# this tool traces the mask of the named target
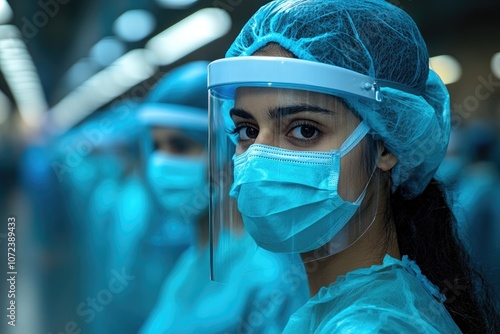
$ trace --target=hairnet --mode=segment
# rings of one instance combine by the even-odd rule
[[[208,120],[207,70],[208,61],[194,61],[176,68],[165,75],[151,91],[145,100],[145,102],[139,109],[138,113],[143,122],[151,126],[170,126],[176,128],[182,128],[184,132],[194,139],[206,145],[208,127],[205,125],[200,131],[200,125],[198,121],[201,115]]]
[[[165,75],[151,91],[146,98],[146,103],[152,103],[173,104],[198,108],[207,114],[208,108],[207,83],[207,61],[196,61],[181,66],[174,69]]]
[[[369,124],[373,138],[382,140],[386,148],[399,159],[392,171],[393,192],[399,187],[403,196],[410,198],[420,194],[433,176],[445,154],[450,132],[449,95],[444,85],[435,72],[429,69],[429,57],[425,43],[412,19],[402,10],[382,0],[278,0],[265,5],[249,20],[226,54],[226,57],[249,56],[270,43],[277,43],[300,59],[314,61],[342,67],[373,77],[380,83],[382,102],[370,101],[354,97],[345,99],[352,110]]]

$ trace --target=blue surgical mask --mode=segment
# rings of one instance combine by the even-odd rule
[[[160,152],[155,152],[150,155],[147,167],[147,177],[155,195],[164,209],[170,213],[177,213],[187,219],[195,217],[203,212],[208,205],[208,194],[206,178],[207,171],[206,160],[202,157],[193,158],[187,157],[179,157]]]
[[[272,252],[291,253],[304,253],[318,248],[329,242],[346,224],[354,215],[365,195],[366,187],[355,202],[344,201],[338,193],[341,158],[355,147],[369,131],[369,127],[362,121],[338,150],[328,152],[306,151],[295,151],[258,144],[251,145],[245,153],[234,157],[234,181],[230,194],[237,199],[239,209],[246,229],[259,246]]]

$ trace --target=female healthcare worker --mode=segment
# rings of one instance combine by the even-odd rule
[[[281,333],[290,315],[306,302],[309,292],[304,270],[296,270],[303,275],[289,273],[288,257],[263,250],[254,253],[244,246],[234,259],[239,264],[231,267],[232,280],[224,284],[211,281],[209,276],[208,213],[209,192],[207,148],[208,134],[208,101],[206,93],[207,71],[208,62],[196,61],[181,66],[168,73],[151,92],[146,101],[137,111],[138,117],[149,129],[152,141],[147,159],[147,178],[156,198],[160,201],[165,209],[162,213],[167,225],[176,229],[169,228],[165,234],[181,236],[175,231],[191,231],[192,236],[189,248],[181,254],[163,284],[155,306],[140,332],[144,334],[171,333],[208,333]],[[251,237],[238,239],[241,246],[251,243]],[[264,274],[248,278],[247,272],[258,270]],[[295,280],[294,284],[289,283],[291,277]],[[178,225],[169,224],[173,219]]]
[[[210,219],[214,230],[231,225],[225,219],[237,206],[246,229],[259,246],[274,252],[300,253],[307,270],[312,298],[290,318],[284,333],[421,333],[500,332],[498,317],[485,297],[486,292],[469,263],[467,254],[455,236],[455,220],[447,204],[440,185],[432,178],[445,153],[450,131],[449,98],[446,88],[434,71],[429,69],[429,58],[425,44],[414,22],[400,9],[382,0],[345,1],[279,0],[263,6],[246,24],[224,58],[209,65],[211,175],[218,175],[224,157],[231,158],[222,148],[231,140],[235,143],[233,178],[221,179],[212,194],[223,202],[222,207],[212,206]],[[214,253],[221,241],[213,241]],[[213,272],[219,270],[215,261]]]

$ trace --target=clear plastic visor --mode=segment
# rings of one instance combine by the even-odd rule
[[[366,232],[376,216],[378,199],[378,175],[375,171],[376,148],[368,133],[370,129],[347,106],[344,100],[354,95],[377,101],[377,88],[374,80],[358,73],[333,66],[295,59],[270,57],[242,57],[216,61],[209,66],[209,146],[211,197],[209,213],[211,249],[211,276],[214,281],[227,281],[241,253],[263,251],[282,254],[288,257],[290,263],[301,261],[307,263],[341,252],[353,244]]]

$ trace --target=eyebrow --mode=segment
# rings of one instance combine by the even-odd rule
[[[301,104],[299,105],[281,106],[269,110],[268,114],[269,118],[274,119],[281,117],[288,116],[299,113],[304,112],[312,112],[325,114],[332,115],[337,113],[335,111],[308,104]]]
[[[308,104],[302,104],[298,105],[282,106],[269,109],[268,114],[269,118],[274,119],[281,117],[288,116],[299,113],[304,112],[314,112],[332,115],[337,113],[335,111],[331,110]],[[236,116],[245,119],[255,119],[253,115],[246,111],[242,109],[238,108],[232,108],[230,111],[230,117]]]
[[[236,108],[232,108],[230,111],[230,117],[236,116],[245,119],[255,119],[253,115],[242,109]]]

